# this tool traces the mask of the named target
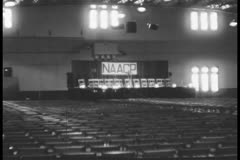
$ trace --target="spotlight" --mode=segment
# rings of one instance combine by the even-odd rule
[[[153,30],[158,30],[158,24],[153,24],[147,23],[148,29]]]
[[[19,2],[19,0],[8,0],[4,2],[4,6],[7,7],[12,7],[16,6]]]
[[[193,84],[191,83],[189,84],[188,85],[189,88],[193,88]]]
[[[236,27],[237,26],[237,22],[234,18],[230,23],[229,25],[232,27]]]
[[[172,85],[173,88],[176,88],[177,86],[174,82]]]
[[[137,11],[142,13],[146,11],[146,8],[141,6],[142,7],[138,7],[137,10]]]

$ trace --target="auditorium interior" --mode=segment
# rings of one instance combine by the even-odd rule
[[[3,82],[2,121],[2,159],[7,160],[117,160],[123,159],[146,160],[238,160],[237,131],[237,34],[238,28],[237,21],[238,9],[237,0],[3,0],[3,19],[2,78]]]

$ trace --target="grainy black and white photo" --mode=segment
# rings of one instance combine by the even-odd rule
[[[3,35],[3,55],[2,77],[3,82],[2,121],[2,142],[3,160],[158,160],[237,160],[237,60],[237,37],[238,27],[237,12],[238,8],[237,0],[3,0],[3,19],[2,23]]]

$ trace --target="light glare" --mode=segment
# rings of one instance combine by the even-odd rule
[[[139,7],[136,9],[140,12],[145,12],[146,10],[146,8],[144,7]]]
[[[173,88],[176,88],[177,86],[174,82],[172,85]]]
[[[4,4],[5,7],[13,7],[17,5],[17,1],[6,1]]]
[[[237,22],[234,20],[232,21],[231,21],[229,25],[232,27],[236,27],[237,26]]]

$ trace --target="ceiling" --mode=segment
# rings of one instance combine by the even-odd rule
[[[237,0],[17,0],[15,1],[20,1],[19,6],[31,6],[52,5],[69,5],[90,4],[107,4],[111,5],[115,4],[120,5],[130,5],[139,6],[141,5],[146,6],[167,7],[188,7],[193,8],[191,7],[198,8],[205,8],[217,10],[221,10],[223,11],[232,13],[237,14]],[[2,1],[6,1],[8,0],[4,0]]]

